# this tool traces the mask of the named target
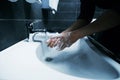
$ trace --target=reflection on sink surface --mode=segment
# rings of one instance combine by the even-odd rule
[[[62,51],[56,51],[54,50],[50,52],[51,51],[47,51],[47,49],[43,49],[46,47],[41,44],[40,45],[37,49],[37,55],[38,59],[44,63],[48,66],[51,67],[51,68],[63,73],[73,76],[86,78],[91,79],[115,79],[119,78],[119,72],[110,64],[106,61],[98,50],[88,41],[87,40],[86,42],[87,38],[84,38],[77,41],[77,42],[73,44],[70,48],[67,48]],[[49,62],[45,61],[45,57],[46,58],[49,57],[53,58],[53,60]],[[43,53],[45,52],[42,50],[46,50],[47,53]],[[91,46],[91,47],[88,45],[89,43]]]

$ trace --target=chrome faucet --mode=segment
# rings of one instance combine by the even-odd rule
[[[36,20],[32,21],[34,22],[29,23],[29,26],[27,23],[27,28],[28,32],[27,30],[28,38],[28,42],[30,38],[29,39],[31,33],[32,34],[33,33],[32,37],[32,41],[37,42],[42,42],[42,40],[38,39],[40,40],[36,40],[35,37],[38,33],[39,36],[39,33],[43,33],[46,37],[47,36],[46,32],[47,32],[46,28],[43,26],[42,26],[38,24],[42,22],[42,20],[40,19]],[[36,26],[39,26],[39,28],[36,28]]]

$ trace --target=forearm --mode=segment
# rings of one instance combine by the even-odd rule
[[[78,19],[77,21],[72,24],[69,28],[62,32],[67,32],[76,30],[88,24],[89,22],[86,21],[82,19]]]
[[[97,20],[81,28],[72,32],[74,32],[74,34],[78,34],[79,37],[82,37],[93,34],[94,33],[106,30],[114,27],[118,25],[120,25],[120,14],[117,13],[113,11],[110,11],[103,13]]]

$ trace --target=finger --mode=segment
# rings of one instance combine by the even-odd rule
[[[57,46],[60,41],[62,41],[62,37],[60,35],[59,37],[55,37],[53,40],[55,41],[52,43],[51,44],[52,48],[53,47]]]
[[[60,48],[60,50],[64,50],[62,49],[66,48],[66,45],[63,43]]]
[[[52,48],[53,46],[54,48],[55,42],[58,40],[56,38],[52,39],[52,40],[49,46]]]
[[[47,43],[49,47],[55,47],[58,43],[59,40],[61,40],[61,36],[52,36],[51,38],[47,40]]]
[[[55,36],[53,39],[53,37],[49,39],[46,41],[46,42],[48,46],[52,46],[51,45],[55,39]]]
[[[50,46],[52,41],[52,39],[48,39],[50,40],[47,40],[46,44],[47,42],[47,46]]]
[[[53,47],[57,46],[58,42],[59,44],[60,38],[57,38],[53,46],[55,46]]]
[[[64,45],[65,47],[64,42],[59,42],[57,50],[59,50],[59,51],[63,49],[64,49]]]
[[[46,42],[48,45],[51,41],[51,39],[48,39]]]

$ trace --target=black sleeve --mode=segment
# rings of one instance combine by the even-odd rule
[[[113,2],[111,2],[112,6],[112,9],[118,13],[120,16],[120,0],[113,0]]]
[[[84,19],[90,22],[92,19],[94,15],[95,9],[95,5],[93,1],[91,0],[79,0],[81,1],[80,10],[80,16],[79,14],[78,19]]]

